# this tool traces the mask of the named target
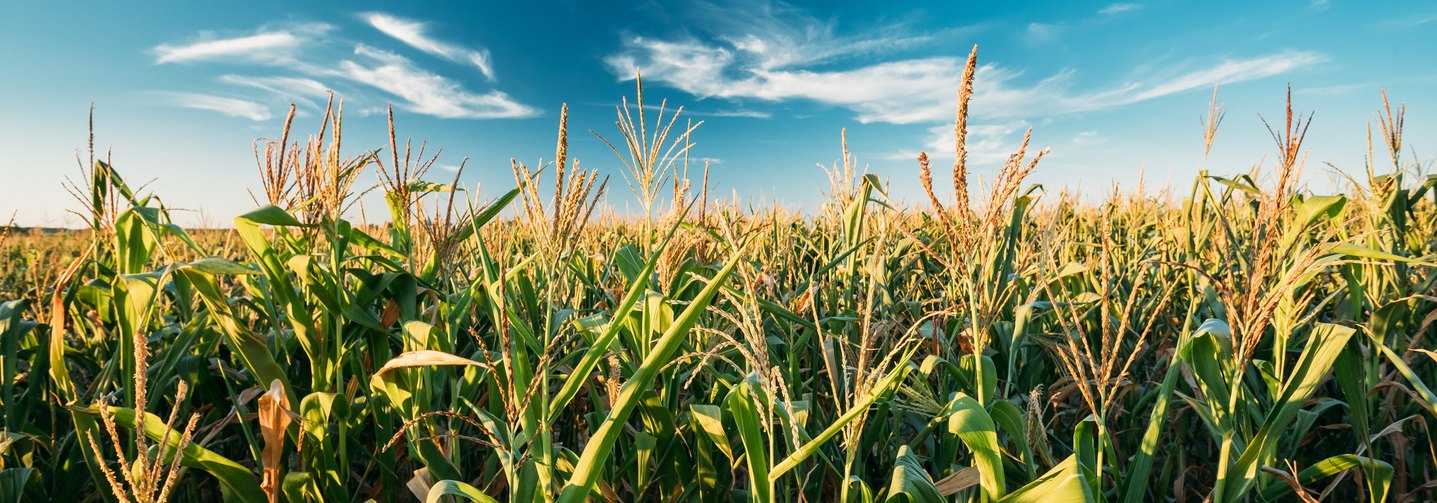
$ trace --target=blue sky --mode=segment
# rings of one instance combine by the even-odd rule
[[[532,164],[551,157],[561,103],[570,106],[571,156],[614,177],[608,200],[621,210],[635,203],[619,178],[620,163],[587,129],[615,138],[614,105],[633,92],[633,68],[643,68],[648,101],[686,105],[685,115],[705,122],[695,134],[694,157],[713,159],[713,192],[805,209],[821,203],[828,182],[817,165],[836,162],[843,127],[859,163],[890,181],[899,200],[918,201],[915,155],[926,149],[939,167],[951,163],[953,96],[969,48],[981,45],[969,144],[975,173],[991,175],[1031,126],[1034,146],[1053,148],[1032,179],[1049,187],[1103,193],[1115,182],[1132,188],[1143,171],[1150,187],[1170,183],[1184,192],[1203,162],[1199,117],[1218,83],[1227,113],[1208,167],[1229,175],[1271,160],[1275,150],[1259,116],[1279,120],[1289,82],[1297,110],[1317,113],[1308,137],[1307,179],[1314,191],[1332,190],[1329,164],[1360,172],[1365,151],[1364,127],[1376,116],[1382,87],[1408,107],[1407,141],[1421,160],[1437,130],[1437,2],[1060,2],[819,2],[799,4],[744,0],[632,3],[626,6],[601,2],[389,3],[248,2],[204,5],[174,2],[144,4],[21,2],[7,4],[0,29],[0,220],[17,210],[21,225],[78,225],[60,181],[77,173],[76,155],[85,145],[87,106],[95,102],[97,141],[132,184],[145,183],[173,207],[180,222],[222,224],[254,205],[247,190],[259,190],[251,144],[258,137],[277,136],[289,102],[299,105],[296,132],[316,129],[327,89],[345,100],[346,145],[354,152],[386,144],[383,108],[393,103],[400,134],[444,149],[434,179],[467,156],[464,183],[491,197],[512,187],[510,157]],[[371,219],[382,210],[367,203]]]

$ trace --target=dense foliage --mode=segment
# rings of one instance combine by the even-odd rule
[[[1428,424],[1437,417],[1437,354],[1427,350],[1436,338],[1437,180],[1401,157],[1401,113],[1382,115],[1383,153],[1339,196],[1299,190],[1304,122],[1291,114],[1277,129],[1276,165],[1238,177],[1200,176],[1183,195],[1121,194],[1091,205],[1022,182],[1043,155],[1020,150],[970,202],[961,110],[954,200],[939,201],[926,155],[918,171],[931,200],[908,210],[887,198],[882,180],[860,172],[848,156],[832,168],[830,201],[812,217],[714,202],[688,174],[689,125],[676,129],[678,113],[648,121],[641,102],[620,108],[619,156],[646,215],[621,219],[595,206],[608,181],[568,160],[562,122],[555,163],[536,170],[515,163],[516,189],[489,199],[422,178],[430,165],[399,142],[353,157],[341,156],[339,114],[306,142],[272,141],[260,157],[265,189],[262,206],[234,220],[235,231],[191,233],[173,224],[160,198],[133,193],[110,164],[96,159],[76,186],[92,229],[84,233],[8,234],[0,245],[0,397],[0,500],[261,501],[553,500],[753,501],[1235,501],[1320,498],[1407,501],[1434,499],[1437,460]],[[377,170],[393,224],[363,227],[345,219],[359,174]],[[1214,107],[1207,138],[1210,145],[1220,111]]]

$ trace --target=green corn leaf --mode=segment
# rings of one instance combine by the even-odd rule
[[[259,274],[262,272],[247,264],[243,264],[221,257],[207,257],[188,263],[184,267],[216,275],[252,275]]]
[[[1180,378],[1181,373],[1177,366],[1181,360],[1177,358],[1173,358],[1168,367],[1149,416],[1148,425],[1141,440],[1139,451],[1134,454],[1122,491],[1122,498],[1125,503],[1137,503],[1143,501],[1147,496],[1150,486],[1149,478],[1167,418],[1167,410],[1176,385]]]
[[[20,371],[20,341],[32,330],[38,326],[36,322],[25,320],[22,317],[29,304],[25,299],[0,303],[0,403],[4,408],[5,417],[0,422],[7,431],[15,431],[24,427],[18,423],[24,419],[17,416],[20,412],[16,399],[15,380]]]
[[[34,467],[14,467],[0,470],[0,501],[15,502],[25,501],[24,492],[25,488],[30,482],[37,471]]]
[[[1081,473],[1075,456],[1070,456],[1036,480],[1010,493],[998,500],[998,503],[1067,503],[1090,502],[1095,500],[1089,489],[1089,484]]]
[[[1408,382],[1410,387],[1423,399],[1422,406],[1435,417],[1437,417],[1437,396],[1408,365],[1404,362],[1400,356],[1380,342],[1373,335],[1371,339],[1374,347],[1378,349]]]
[[[1312,329],[1298,365],[1294,368],[1283,388],[1281,396],[1276,400],[1258,432],[1247,444],[1241,455],[1227,472],[1226,477],[1220,477],[1217,483],[1222,486],[1215,489],[1215,500],[1225,502],[1238,501],[1247,497],[1247,493],[1256,482],[1260,468],[1270,462],[1280,439],[1301,408],[1330,370],[1332,365],[1356,330],[1350,327],[1326,323],[1316,323]]]
[[[1241,175],[1235,179],[1231,179],[1217,176],[1209,176],[1208,178],[1233,189],[1240,190],[1251,195],[1260,196],[1262,192],[1256,185],[1248,175]]]
[[[193,442],[185,445],[181,451],[181,463],[185,466],[206,471],[218,480],[224,492],[226,501],[240,501],[247,502],[268,500],[256,476],[245,467]],[[153,441],[167,441],[167,450],[179,447],[180,435],[167,427],[163,418],[147,412],[144,415],[143,429],[146,436]],[[135,425],[136,415],[134,409],[119,407],[109,407],[117,425]],[[99,418],[99,410],[94,408],[72,408],[75,413]]]
[[[319,492],[312,478],[307,472],[293,471],[284,474],[281,486],[281,491],[287,501],[291,502],[312,501],[318,501],[322,500],[322,496]]]
[[[989,412],[994,422],[1001,430],[1005,432],[1010,440],[1017,444],[1030,479],[1036,477],[1036,472],[1034,456],[1027,432],[1028,427],[1026,413],[1012,401],[1004,399],[996,401],[989,406]]]
[[[668,364],[674,352],[744,256],[740,253],[734,255],[714,276],[709,283],[675,320],[659,339],[632,377],[623,384],[616,404],[585,446],[573,473],[564,487],[559,499],[564,503],[575,503],[587,499],[601,473],[602,467],[617,441],[623,425],[637,405],[643,391],[650,386],[662,367]]]
[[[772,483],[768,476],[769,470],[766,442],[767,438],[762,429],[753,395],[758,392],[752,380],[746,380],[731,390],[726,406],[733,417],[744,447],[744,457],[747,463],[751,496],[754,502],[765,503],[772,501]]]
[[[800,463],[815,453],[819,447],[839,433],[847,424],[851,422],[877,401],[879,397],[898,386],[912,369],[912,365],[901,365],[896,368],[876,384],[867,395],[855,401],[854,405],[836,419],[824,430],[781,461],[770,472],[770,479],[776,480],[794,468]]]
[[[931,477],[923,468],[918,459],[907,445],[899,447],[885,502],[936,503],[945,503],[947,499],[939,491]]]
[[[498,503],[496,500],[469,484],[455,480],[443,480],[431,486],[425,499],[426,503],[438,503],[442,501],[444,496],[455,496],[462,497],[470,501],[482,503]]]
[[[1348,199],[1344,196],[1338,195],[1329,195],[1327,196],[1315,196],[1307,197],[1297,204],[1295,222],[1298,227],[1306,227],[1319,218],[1336,218],[1344,209]]]
[[[516,187],[489,204],[481,211],[474,215],[469,225],[462,229],[456,240],[465,240],[474,235],[481,228],[496,217],[520,192],[521,188]]]
[[[1331,253],[1358,258],[1364,258],[1385,261],[1399,262],[1436,267],[1437,263],[1406,257],[1383,251],[1348,243],[1341,243],[1331,247]]]
[[[1090,485],[1090,492],[1095,494],[1100,491],[1102,471],[1103,467],[1099,465],[1099,453],[1101,440],[1097,420],[1094,416],[1090,415],[1075,425],[1073,446],[1074,456],[1081,472]]]
[[[1005,477],[1001,450],[997,440],[996,427],[990,415],[977,400],[963,393],[958,393],[945,409],[948,414],[947,429],[949,434],[957,436],[974,454],[974,465],[979,471],[982,477],[980,484],[985,495],[996,501],[1005,491]]]
[[[671,228],[640,271],[631,278],[629,287],[623,299],[615,310],[602,335],[592,343],[587,351],[576,365],[555,396],[550,402],[549,408],[550,414],[548,419],[552,421],[561,413],[589,379],[592,373],[608,351],[609,347],[618,337],[622,328],[621,320],[626,320],[648,288],[648,278],[656,268],[665,248],[674,235],[679,226],[675,225]]]
[[[291,386],[287,375],[275,360],[265,340],[255,336],[248,329],[234,314],[228,301],[228,297],[221,291],[213,275],[198,269],[183,267],[179,271],[199,294],[202,300],[212,314],[212,319],[219,325],[227,343],[239,356],[249,370],[255,374],[257,382],[272,382],[277,379],[284,385],[286,397],[296,397]],[[296,404],[290,404],[291,409]]]
[[[1344,471],[1356,468],[1363,469],[1367,477],[1376,477],[1375,486],[1378,492],[1370,495],[1369,501],[1381,502],[1386,500],[1388,490],[1392,481],[1394,470],[1392,466],[1385,462],[1351,454],[1344,454],[1331,457],[1312,464],[1299,472],[1296,478],[1302,486],[1307,487],[1315,485],[1321,481]],[[1274,482],[1261,492],[1261,499],[1265,501],[1279,501],[1293,492],[1292,487],[1286,483]]]
[[[987,354],[975,359],[973,354],[966,354],[959,357],[958,366],[960,371],[957,375],[964,382],[968,392],[985,402],[995,396],[998,381],[996,368],[991,358]]]
[[[1218,422],[1223,422],[1230,393],[1227,378],[1229,374],[1228,363],[1231,359],[1232,349],[1231,334],[1228,325],[1221,320],[1209,319],[1200,325],[1185,345],[1180,350],[1180,357],[1198,378],[1201,391],[1207,405],[1203,410],[1210,412]]]
[[[305,227],[306,225],[293,217],[290,213],[277,206],[271,205],[267,205],[235,218],[237,222],[241,220],[249,224],[260,225]]]
[[[694,404],[690,406],[693,421],[696,430],[704,434],[728,459],[732,463],[734,459],[734,455],[724,428],[722,418],[722,409],[715,405]]]

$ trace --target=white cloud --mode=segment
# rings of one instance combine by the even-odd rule
[[[196,93],[178,92],[162,92],[151,93],[164,103],[168,105],[201,110],[216,111],[228,116],[245,118],[256,121],[263,121],[271,118],[271,114],[268,108],[258,103],[242,99]]]
[[[698,28],[707,30],[716,38],[733,46],[756,67],[771,69],[824,63],[852,57],[893,51],[951,39],[968,29],[959,28],[935,32],[922,32],[902,23],[888,23],[859,34],[837,34],[833,21],[822,21],[794,7],[782,3],[763,0],[740,0],[727,5],[699,1],[688,7],[688,12]]]
[[[1398,17],[1392,18],[1386,21],[1379,23],[1380,26],[1398,29],[1412,29],[1432,22],[1437,20],[1437,14],[1428,13],[1426,14],[1404,13]]]
[[[290,48],[300,40],[290,33],[278,32],[280,33],[267,33],[243,37],[196,42],[186,45],[160,45],[155,47],[154,51],[157,57],[156,62],[161,64],[236,56],[250,58],[258,57],[260,52]]]
[[[622,50],[605,59],[612,72],[622,79],[630,78],[633,67],[643,68],[646,80],[660,82],[702,98],[753,99],[773,102],[805,100],[846,108],[855,112],[859,121],[904,124],[952,120],[964,60],[948,56],[885,61],[846,69],[810,68],[805,65],[775,65],[772,58],[751,52],[774,45],[755,34],[727,38],[746,41],[739,45],[731,42],[672,41],[638,37],[627,39]],[[1281,74],[1324,61],[1320,54],[1301,51],[1286,51],[1246,59],[1226,59],[1186,73],[1171,69],[1149,72],[1143,79],[1087,90],[1075,90],[1077,71],[1069,68],[1033,83],[1021,83],[1024,74],[990,63],[978,68],[971,114],[979,118],[1040,117],[1110,108],[1222,83],[1233,83]]]
[[[426,23],[400,18],[382,13],[366,13],[361,17],[377,30],[418,50],[456,62],[471,64],[478,68],[487,79],[493,80],[494,76],[488,51],[470,49],[438,41],[427,34]]]
[[[951,93],[962,69],[952,69],[952,58],[921,59],[879,64],[850,70],[815,71],[740,64],[739,48],[708,45],[696,42],[671,42],[634,37],[626,42],[626,52],[605,59],[612,71],[621,77],[629,76],[635,67],[643,68],[649,80],[662,82],[701,98],[752,98],[768,101],[804,99],[847,107],[858,112],[860,121],[907,123],[924,119],[912,115],[924,113],[912,102],[921,100],[927,105],[936,104],[930,91],[940,87]]]
[[[1229,84],[1275,76],[1321,63],[1326,57],[1316,53],[1303,51],[1284,51],[1269,55],[1240,59],[1223,59],[1192,70],[1184,71],[1176,67],[1156,70],[1139,80],[1113,83],[1100,88],[1085,90],[1075,90],[1076,70],[1068,69],[1029,85],[1018,83],[1021,74],[993,65],[980,66],[975,83],[972,114],[978,117],[1044,117],[1079,112],[1101,110],[1140,102],[1195,89],[1206,89],[1218,84]]]
[[[955,53],[967,47],[960,28],[942,36],[926,35],[908,25],[896,24],[860,34],[838,34],[831,23],[822,22],[785,4],[761,2],[740,9],[699,2],[689,14],[706,22],[698,26],[708,32],[677,38],[631,36],[622,41],[622,47],[604,59],[611,72],[621,80],[633,79],[635,68],[642,68],[645,80],[670,86],[702,99],[755,100],[770,102],[806,101],[849,109],[859,121],[905,124],[952,121],[965,60]],[[1320,63],[1325,57],[1313,52],[1289,50],[1254,57],[1190,60],[1178,66],[1156,67],[1145,65],[1132,70],[1133,80],[1094,85],[1080,83],[1077,69],[1067,68],[1037,79],[999,64],[987,63],[979,67],[970,117],[991,122],[1019,118],[1036,118],[1116,107],[1194,89],[1273,76]],[[1061,28],[1056,25],[1033,23],[1026,26],[1034,37],[1054,37]],[[889,57],[940,44],[949,55]],[[1101,10],[1110,14],[1140,8],[1136,3],[1115,3]]]
[[[309,39],[329,32],[333,27],[323,23],[291,24],[281,28],[262,28],[252,35],[218,38],[211,32],[201,32],[196,40],[182,44],[158,44],[150,50],[156,56],[156,64],[179,63],[223,59],[263,62],[273,64],[289,61],[293,55]]]
[[[1298,51],[1286,51],[1271,55],[1247,59],[1225,60],[1218,64],[1210,67],[1185,73],[1158,85],[1140,86],[1138,91],[1126,97],[1118,98],[1119,104],[1145,100],[1197,88],[1206,88],[1216,84],[1238,82],[1277,75],[1322,62],[1326,59],[1317,53]]]
[[[733,110],[720,110],[708,112],[697,111],[693,112],[697,115],[712,117],[733,117],[750,118],[767,119],[773,117],[770,113],[753,110],[741,109]]]
[[[969,166],[990,166],[1003,163],[1018,147],[1021,142],[1022,134],[1032,125],[1023,120],[1010,120],[992,123],[970,124],[965,144]],[[929,127],[923,149],[936,164],[950,163],[954,160],[956,152],[956,139],[954,135],[954,124],[950,122]],[[916,161],[919,151],[906,150],[880,155],[881,159],[904,160]]]
[[[1134,3],[1113,3],[1099,10],[1098,13],[1105,15],[1112,15],[1136,10],[1142,7],[1140,4]]]
[[[701,22],[696,25],[710,32],[712,42],[632,37],[624,40],[624,49],[605,58],[605,63],[620,79],[631,79],[637,67],[657,80],[704,98],[758,98],[769,102],[803,97],[852,106],[880,97],[901,94],[904,87],[881,89],[867,88],[867,81],[886,73],[923,79],[933,68],[907,68],[906,63],[844,71],[809,71],[814,66],[832,66],[860,57],[913,48],[960,36],[968,27],[925,33],[903,24],[888,24],[858,35],[838,35],[832,22],[822,22],[786,4],[756,1],[734,7],[698,2],[688,8],[688,15]],[[923,85],[915,82],[904,86],[911,89]],[[894,78],[884,84],[900,84]]]
[[[539,114],[538,110],[519,103],[497,90],[484,93],[475,93],[467,90],[456,81],[420,68],[404,56],[359,44],[353,53],[363,61],[341,60],[333,75],[371,86],[403,100],[402,107],[412,112],[444,118],[460,118],[477,119],[529,117]]]
[[[160,44],[151,49],[158,63],[214,61],[230,61],[273,72],[276,67],[289,74],[258,76],[233,73],[218,76],[219,82],[233,87],[245,100],[233,98],[198,99],[203,94],[171,93],[171,103],[247,117],[269,116],[269,109],[259,110],[261,102],[274,104],[276,97],[312,108],[321,107],[330,90],[339,85],[360,115],[383,109],[386,102],[395,101],[396,107],[420,114],[444,118],[482,119],[532,117],[540,111],[518,102],[500,90],[473,90],[463,81],[424,68],[408,58],[390,51],[353,42],[340,36],[323,36],[334,29],[329,24],[290,24],[281,26],[269,25],[251,35],[216,39],[213,34],[201,33],[198,41],[185,44]],[[396,40],[430,54],[476,66],[490,81],[494,77],[486,53],[442,43],[427,36],[424,23],[374,13],[363,16],[368,23]]]
[[[327,97],[330,90],[328,86],[316,80],[300,77],[269,76],[265,77],[234,75],[221,75],[218,80],[223,83],[261,90],[283,98],[296,101],[312,108],[317,108],[319,104],[316,99]]]
[[[1115,84],[1103,89],[1088,91],[1073,91],[1072,84],[1076,71],[1063,71],[1029,86],[1015,84],[1021,74],[990,65],[980,66],[975,79],[975,95],[970,105],[970,120],[967,146],[970,164],[983,165],[1003,162],[1017,147],[1025,130],[1031,125],[1026,120],[1077,112],[1101,110],[1135,103],[1194,89],[1205,89],[1220,83],[1225,84],[1277,75],[1323,61],[1323,56],[1304,52],[1284,52],[1269,56],[1239,60],[1226,60],[1208,67],[1164,77],[1177,72],[1169,71],[1144,81]],[[933,159],[951,162],[955,148],[952,122],[956,97],[939,105],[913,109],[913,114],[901,117],[898,110],[893,110],[883,118],[914,119],[907,122],[945,122],[929,128],[929,138],[924,147]],[[1096,132],[1088,131],[1073,137],[1070,147],[1098,141]],[[912,159],[918,152],[902,151],[884,156],[891,159]]]

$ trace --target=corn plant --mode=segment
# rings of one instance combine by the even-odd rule
[[[275,139],[255,145],[260,182],[254,209],[234,218],[231,229],[185,229],[175,224],[163,197],[132,187],[106,156],[87,155],[71,188],[87,228],[75,231],[0,229],[0,501],[844,501],[1416,501],[1434,498],[1437,461],[1430,425],[1437,417],[1437,294],[1437,179],[1403,140],[1405,109],[1383,97],[1365,162],[1336,193],[1315,193],[1302,185],[1308,123],[1289,101],[1271,128],[1279,155],[1252,169],[1208,165],[1180,192],[1115,187],[1099,201],[1030,183],[1046,154],[1030,131],[996,167],[969,164],[966,124],[979,55],[975,46],[961,75],[950,198],[927,153],[917,159],[923,204],[907,205],[850,153],[848,131],[840,131],[841,158],[827,167],[828,200],[810,214],[709,197],[709,172],[689,178],[697,127],[665,102],[651,118],[640,94],[619,107],[617,163],[584,166],[569,152],[569,108],[561,105],[552,159],[510,163],[513,187],[465,186],[465,161],[451,179],[430,179],[443,151],[401,139],[391,110],[387,146],[345,146],[343,104],[331,101],[307,138],[292,108]],[[622,216],[602,201],[613,169],[623,172],[644,214]],[[1215,88],[1202,128],[1204,154],[1213,151],[1225,113]],[[387,222],[375,226],[356,220],[357,201],[370,191],[383,198]]]

